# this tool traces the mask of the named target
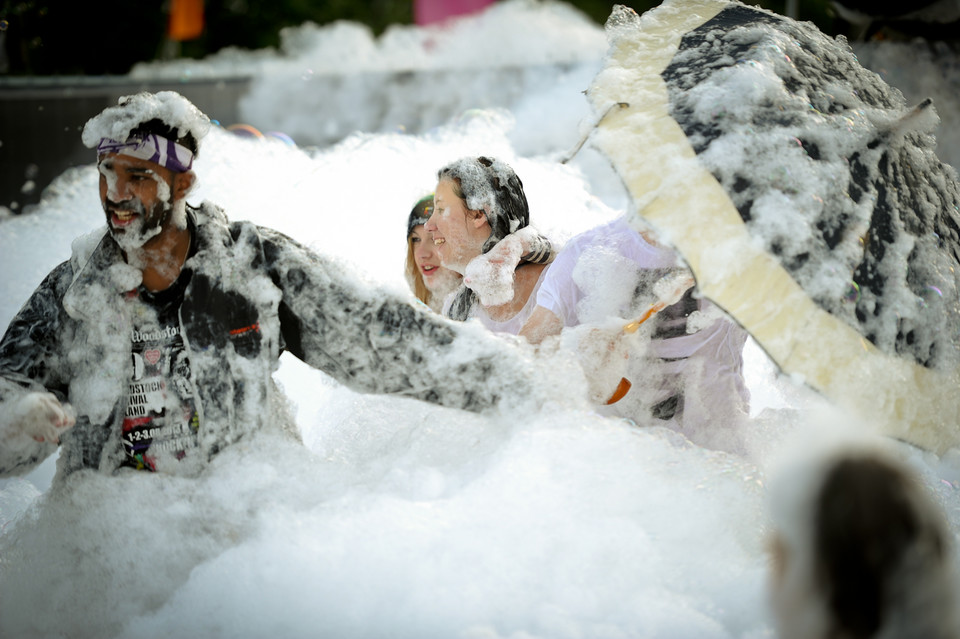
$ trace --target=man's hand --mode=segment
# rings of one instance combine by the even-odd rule
[[[8,443],[19,434],[28,436],[38,442],[59,443],[61,434],[73,426],[76,421],[75,410],[68,404],[62,404],[53,394],[46,392],[30,392],[8,403],[3,414],[0,418],[0,432]]]

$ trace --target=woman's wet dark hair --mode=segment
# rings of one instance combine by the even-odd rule
[[[529,225],[530,215],[528,202],[520,179],[509,165],[494,158],[481,156],[473,158],[464,158],[448,165],[438,171],[438,180],[449,179],[456,185],[455,194],[463,200],[468,209],[484,212],[492,232],[481,249],[484,254],[502,239],[511,233]],[[461,321],[466,320],[477,297],[473,291],[464,286],[457,293],[448,312],[450,318]]]

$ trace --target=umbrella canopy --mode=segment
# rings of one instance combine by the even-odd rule
[[[932,133],[939,120],[930,102],[913,106],[872,72],[861,67],[845,40],[826,37],[810,23],[799,23],[763,10],[723,0],[669,0],[642,16],[618,6],[606,24],[611,50],[587,94],[595,111],[603,117],[593,138],[625,182],[638,213],[660,230],[688,261],[701,291],[743,325],[781,368],[880,426],[883,432],[939,453],[960,443],[960,198],[956,171],[938,160]]]

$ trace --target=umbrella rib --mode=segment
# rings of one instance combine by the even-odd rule
[[[933,99],[928,97],[912,108],[899,118],[893,121],[873,140],[867,144],[867,148],[874,149],[884,141],[892,137],[902,134],[909,129],[910,122],[918,117],[933,105]]]
[[[587,130],[577,143],[559,163],[565,164],[572,160],[581,149],[591,135],[614,109],[620,109],[627,108],[631,105],[626,102],[616,102],[607,108],[604,112]]]

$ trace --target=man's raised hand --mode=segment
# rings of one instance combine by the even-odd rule
[[[27,436],[38,442],[59,443],[61,434],[73,426],[76,421],[76,413],[71,405],[62,403],[50,392],[30,392],[9,402],[0,416],[0,435],[6,444],[13,444],[19,436]]]

